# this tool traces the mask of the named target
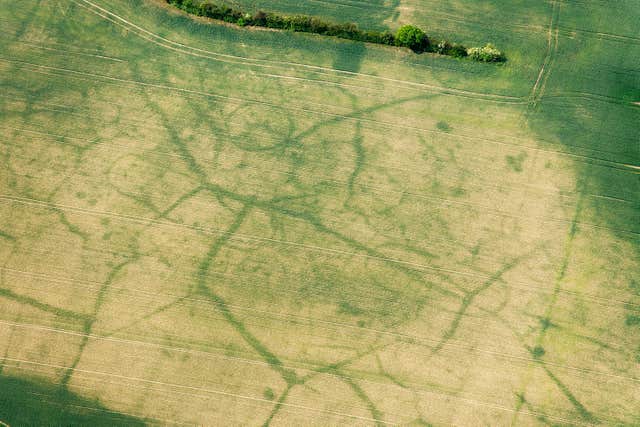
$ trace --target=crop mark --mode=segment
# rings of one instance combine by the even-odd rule
[[[59,217],[60,222],[68,229],[68,231],[77,236],[80,237],[85,244],[89,241],[89,235],[81,230],[79,227],[71,223],[68,219],[64,211],[60,209],[55,210]]]
[[[262,427],[268,427],[277,413],[281,410],[292,388],[297,385],[304,385],[310,380],[318,375],[329,374],[346,382],[353,381],[353,378],[347,376],[342,373],[340,369],[364,357],[380,350],[388,345],[376,345],[365,351],[359,353],[352,357],[341,360],[315,369],[303,377],[299,377],[296,382],[288,383],[285,388]],[[385,422],[381,422],[381,417],[374,417],[374,421],[378,424],[389,424]],[[376,414],[379,414],[376,409]]]
[[[571,257],[574,239],[578,229],[578,219],[582,211],[583,196],[582,198],[583,183],[579,182],[577,186],[579,195],[574,212],[574,215],[568,231],[563,253],[556,277],[553,293],[542,317],[544,319],[535,342],[534,350],[528,348],[532,353],[538,349],[543,349],[542,345],[546,334],[549,328],[545,325],[551,325],[551,315],[557,301],[557,298],[562,289],[562,285],[569,263]],[[566,386],[555,377],[548,368],[548,366],[542,364],[542,351],[538,351],[538,357],[533,358],[544,370],[549,377],[559,388],[563,394],[571,403],[585,420],[590,421],[594,420],[591,415],[575,397]],[[514,424],[522,405],[520,402],[516,407],[516,411],[513,420]],[[526,384],[520,394],[524,396],[526,391],[527,386]]]
[[[470,277],[483,278],[489,278],[490,275],[453,270],[415,263],[396,258],[380,257],[365,253],[352,252],[289,241],[243,234],[236,234],[234,238],[250,241],[271,242],[301,248],[312,251],[316,251],[347,256],[354,256],[373,259],[392,264],[399,264],[414,272],[428,271],[436,271]],[[44,207],[50,206],[97,216],[106,216],[134,222],[166,227],[186,228],[203,232],[209,234],[223,234],[225,231],[169,222],[163,222],[148,218],[118,214],[111,212],[97,211],[65,205],[56,205],[38,200],[5,195],[0,194],[0,200]],[[204,186],[213,192],[244,204],[252,202],[256,206],[268,211],[272,210],[294,218],[302,219],[309,218],[314,222],[310,225],[318,225],[321,229],[336,233],[320,223],[315,216],[307,213],[295,211],[277,206],[268,201],[263,202],[225,190],[215,185]],[[596,295],[560,289],[556,292],[573,296],[580,296],[605,305],[612,303],[629,306],[630,302],[600,297]],[[511,281],[511,287],[527,291],[533,290],[543,293],[549,293],[548,289],[532,286],[532,283]],[[435,288],[449,296],[461,297],[457,293],[439,288]]]
[[[580,402],[565,384],[552,373],[550,369],[546,366],[541,366],[545,372],[549,377],[557,386],[563,394],[571,403],[578,412],[581,417],[586,421],[592,423],[599,423],[598,419],[586,409],[584,405]]]
[[[273,353],[257,338],[245,327],[244,323],[237,318],[231,311],[225,300],[214,291],[207,284],[208,272],[213,259],[228,240],[231,235],[240,227],[252,209],[252,204],[245,204],[226,234],[221,236],[213,242],[207,254],[198,267],[196,286],[196,292],[208,298],[223,315],[225,319],[262,358],[277,372],[278,372],[287,383],[293,383],[297,382],[297,377],[294,371],[284,367],[282,363],[277,356]]]
[[[492,275],[483,283],[478,287],[471,291],[466,292],[462,300],[461,305],[454,319],[451,323],[449,327],[444,333],[442,337],[435,347],[433,348],[432,353],[438,353],[448,341],[453,338],[459,326],[461,321],[467,310],[471,305],[476,297],[481,293],[489,288],[495,283],[501,279],[503,274],[517,266],[524,257],[523,255],[512,260],[504,265]]]
[[[294,385],[293,383],[287,383],[284,391],[280,395],[276,403],[265,421],[262,425],[262,427],[269,427],[273,419],[281,409],[289,394],[291,390]]]
[[[310,379],[320,374],[326,374],[341,379],[346,376],[342,372],[343,367],[373,352],[379,351],[390,344],[380,344],[358,354],[352,358],[341,361],[314,369],[304,377],[300,378],[298,383],[292,385],[302,385]],[[111,338],[107,338],[100,336],[93,335],[89,338],[111,341],[170,349],[171,350],[183,352],[191,352],[199,354],[206,354],[224,359],[245,361],[248,363],[261,363],[248,359],[241,359],[237,357],[221,356],[216,356],[211,353],[177,347],[164,346],[159,344]],[[486,406],[490,408],[505,411],[514,412],[514,411],[504,407],[473,399],[460,397],[454,394],[437,391],[428,391],[427,394],[434,395],[446,399],[452,399],[459,400],[461,404],[471,404],[475,406]],[[18,327],[24,327],[61,333],[77,336],[81,336],[81,333],[61,330],[52,328],[18,324],[6,322],[0,322],[0,323]],[[351,378],[375,384],[385,384],[351,376]],[[530,416],[540,415],[534,412],[528,412],[524,411],[523,414]],[[566,422],[568,420],[557,417],[551,417],[557,420]],[[538,363],[544,364],[545,362],[538,360]],[[282,405],[290,405],[283,402]],[[190,387],[188,386],[177,386],[180,387]]]
[[[352,139],[352,146],[355,153],[354,166],[352,171],[348,179],[347,186],[351,198],[354,193],[354,186],[355,182],[359,175],[362,171],[365,164],[365,150],[363,144],[363,138],[361,128],[362,127],[360,122],[356,122],[355,136]]]
[[[11,241],[16,241],[16,238],[12,235],[8,233],[1,230],[0,231],[0,238],[2,238]]]
[[[103,335],[105,337],[110,337],[115,335],[124,330],[129,329],[134,326],[159,314],[164,312],[176,305],[179,304],[188,299],[188,296],[177,297],[174,301],[163,305],[137,319],[128,324]]]
[[[371,119],[357,118],[319,110],[315,110],[304,107],[300,107],[295,110],[286,108],[278,105],[266,103],[258,100],[242,99],[194,90],[133,80],[124,79],[103,75],[83,72],[63,68],[46,66],[17,60],[10,60],[0,57],[0,61],[31,66],[33,72],[48,75],[61,76],[53,72],[41,71],[48,70],[61,71],[81,80],[88,80],[86,77],[106,79],[105,83],[132,85],[172,91],[184,94],[222,99],[226,99],[232,102],[248,102],[286,110],[293,114],[297,111],[315,115],[319,114],[334,117],[340,117],[351,120],[358,120],[383,127],[396,128],[413,132],[442,134],[446,132],[403,125]],[[590,164],[595,164],[627,170],[627,165],[621,162],[559,150],[534,147],[527,147],[528,150],[565,156],[574,160]],[[506,146],[516,146],[522,149],[522,145],[471,135],[455,134],[459,138]],[[34,69],[36,67],[42,70]],[[591,149],[590,151],[599,151]]]
[[[0,296],[17,302],[22,304],[27,305],[46,312],[51,313],[57,316],[73,320],[78,320],[89,321],[90,317],[86,315],[62,308],[53,306],[49,304],[38,301],[38,300],[28,296],[17,294],[10,289],[0,288]]]
[[[140,254],[136,251],[133,257],[126,260],[116,265],[109,273],[103,284],[98,291],[97,297],[94,305],[93,314],[89,319],[85,320],[83,328],[84,334],[75,357],[70,367],[66,369],[61,380],[61,385],[64,392],[66,392],[70,381],[75,370],[80,361],[85,348],[87,344],[96,319],[110,285],[121,271],[127,266],[139,258]]]
[[[364,402],[376,423],[376,426],[380,426],[384,424],[380,421],[383,419],[383,415],[371,399],[357,382],[351,378],[344,378],[344,380],[353,390],[358,397]]]
[[[182,195],[168,207],[160,213],[157,219],[166,219],[170,213],[182,204],[182,203],[198,194],[198,193],[204,189],[204,186],[199,185],[194,188],[188,192],[187,192]]]

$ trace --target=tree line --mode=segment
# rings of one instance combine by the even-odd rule
[[[483,47],[475,47],[467,48],[461,44],[451,43],[445,40],[436,40],[427,36],[423,30],[413,25],[405,25],[399,28],[395,34],[388,31],[362,30],[354,23],[335,23],[323,20],[319,18],[305,15],[284,15],[260,10],[252,14],[222,3],[208,0],[165,0],[170,4],[175,6],[191,14],[215,19],[242,26],[252,26],[310,33],[363,42],[403,47],[408,48],[417,53],[432,52],[459,58],[467,57],[480,62],[502,62],[506,59],[503,53],[489,43]]]

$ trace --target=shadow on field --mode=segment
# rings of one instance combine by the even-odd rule
[[[566,249],[555,287],[559,287],[573,259],[571,249],[575,236],[586,228],[583,224],[595,225],[595,233],[610,233],[615,237],[606,249],[607,274],[613,284],[620,284],[621,288],[612,290],[628,296],[624,318],[619,326],[628,337],[640,337],[640,330],[633,320],[640,318],[640,286],[634,261],[640,259],[640,172],[640,138],[637,133],[640,120],[640,108],[632,104],[640,99],[640,69],[631,69],[626,56],[617,54],[612,48],[613,44],[598,41],[590,35],[582,35],[582,39],[572,40],[561,37],[554,60],[556,64],[551,71],[550,85],[537,106],[531,108],[528,116],[529,126],[543,141],[550,141],[551,149],[568,153],[575,165],[576,193],[577,201],[572,223],[567,230]],[[582,419],[590,423],[598,421],[549,367],[544,367],[546,373],[571,403]],[[590,237],[589,247],[592,252],[603,250],[596,237]],[[629,350],[636,362],[640,362],[640,346]],[[596,21],[582,25],[586,28],[602,28]],[[640,53],[640,47],[624,47]],[[612,285],[604,281],[597,286],[608,287]],[[618,268],[630,262],[631,268]]]
[[[640,80],[632,73],[625,74],[599,72],[600,83],[593,93],[584,93],[577,96],[557,96],[551,95],[543,100],[529,116],[529,126],[543,141],[558,141],[562,151],[580,157],[576,163],[576,172],[577,189],[580,193],[607,196],[603,198],[589,198],[586,208],[593,217],[588,220],[577,218],[581,221],[599,224],[608,228],[621,239],[631,244],[640,253],[640,175],[637,169],[640,165],[640,138],[638,134],[638,124],[640,120],[640,108],[632,105],[632,100],[640,100]],[[589,52],[590,57],[597,58],[601,56],[599,52]],[[588,76],[589,69],[575,74]],[[561,80],[559,86],[565,86]]]
[[[0,379],[0,425],[6,424],[10,426],[33,426],[46,424],[52,426],[142,426],[146,424],[143,420],[107,409],[97,401],[80,397],[72,393],[62,390],[56,385],[40,381],[33,381],[11,377],[3,376]]]

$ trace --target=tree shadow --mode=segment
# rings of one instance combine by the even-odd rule
[[[0,425],[4,424],[12,426],[32,426],[45,424],[52,426],[111,426],[115,425],[140,426],[147,425],[144,420],[108,409],[98,401],[84,398],[67,391],[63,391],[55,384],[21,378],[2,376],[0,380]]]

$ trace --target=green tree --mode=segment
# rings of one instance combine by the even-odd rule
[[[426,45],[428,45],[428,39],[425,33],[419,28],[412,25],[404,25],[398,29],[395,39],[397,45],[400,46],[407,47],[415,51],[419,51],[423,50]]]

